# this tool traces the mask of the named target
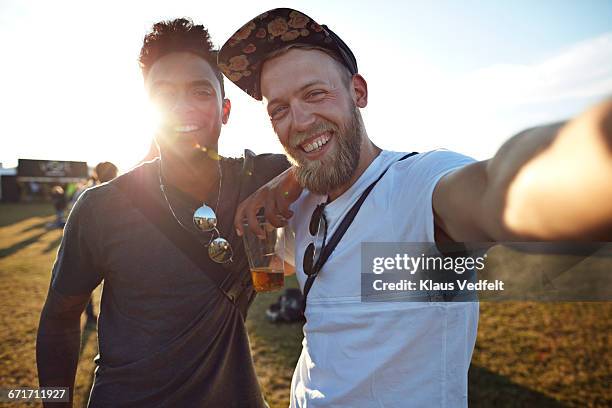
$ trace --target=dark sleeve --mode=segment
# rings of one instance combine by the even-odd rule
[[[79,199],[71,211],[64,229],[64,233],[52,272],[51,287],[64,295],[74,295],[90,293],[99,285],[102,280],[101,266],[99,260],[99,252],[94,240],[97,238],[96,221],[91,211],[92,201],[91,194],[87,190]]]
[[[273,154],[270,153],[266,154],[261,154],[254,157],[254,171],[258,186],[259,187],[265,184],[278,175],[288,169],[291,165],[283,154]]]

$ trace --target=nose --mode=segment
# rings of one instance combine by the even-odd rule
[[[178,93],[170,110],[173,115],[177,115],[179,116],[183,114],[188,113],[192,110],[192,106],[188,96],[185,92]]]
[[[291,105],[292,128],[293,132],[304,132],[310,129],[316,120],[315,115],[307,107],[300,103],[296,103]]]

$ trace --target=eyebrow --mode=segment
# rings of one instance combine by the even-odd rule
[[[196,81],[192,81],[188,83],[188,86],[193,87],[202,86],[206,86],[210,87],[214,89],[214,87],[210,80],[197,80]],[[152,89],[153,88],[164,86],[175,86],[176,84],[166,80],[155,80],[151,85]]]
[[[309,82],[304,85],[297,90],[296,93],[299,93],[312,86],[321,84],[325,84],[325,82],[321,80],[315,80],[310,82]],[[279,103],[279,98],[275,98],[270,101],[267,106],[269,107]]]
[[[190,86],[208,86],[212,88],[214,88],[214,87],[211,81],[207,80],[197,80],[189,83]]]

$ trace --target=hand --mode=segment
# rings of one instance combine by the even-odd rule
[[[293,216],[293,212],[289,210],[289,206],[298,199],[303,189],[299,184],[296,179],[292,168],[289,168],[256,191],[239,205],[235,214],[234,225],[237,233],[240,237],[244,234],[243,225],[245,218],[249,228],[256,236],[264,240],[265,236],[264,231],[259,227],[256,216],[259,210],[263,207],[265,217],[269,223],[276,227],[281,227],[286,225],[286,220]]]

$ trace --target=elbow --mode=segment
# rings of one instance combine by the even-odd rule
[[[80,315],[76,316],[69,314],[53,314],[43,311],[39,323],[37,334],[37,343],[38,343],[47,339],[72,335],[79,333],[80,335]]]
[[[84,296],[76,302],[67,301],[66,297],[59,295],[56,291],[51,290],[43,308],[41,313],[38,330],[38,338],[45,336],[49,336],[53,337],[59,335],[73,334],[80,331],[81,315],[89,298],[88,296]]]

